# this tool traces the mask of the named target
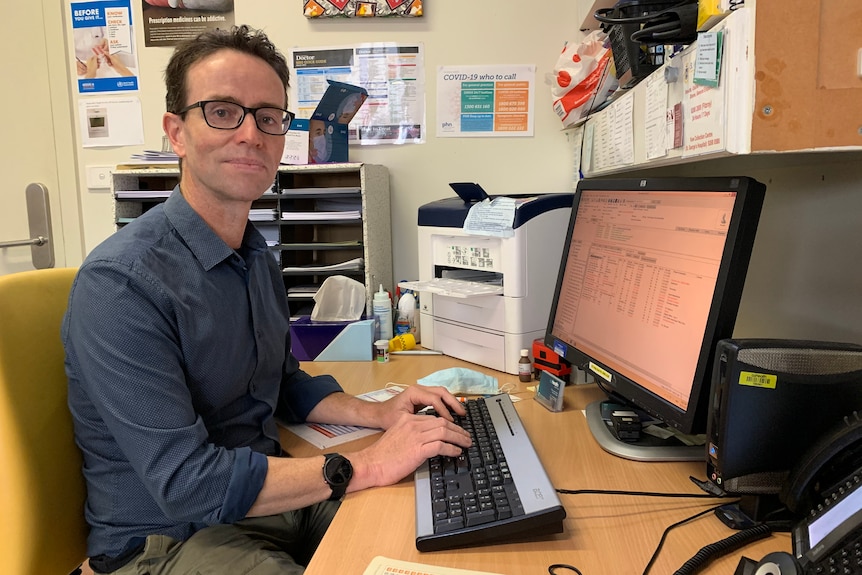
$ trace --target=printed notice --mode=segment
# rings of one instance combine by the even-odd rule
[[[373,43],[346,47],[295,48],[291,54],[295,75],[295,87],[290,99],[299,118],[310,118],[326,90],[329,80],[360,86],[368,90],[368,98],[350,122],[348,130],[348,143],[371,144],[404,144],[424,142],[425,107],[423,45],[404,45],[393,43]]]
[[[683,83],[684,139],[683,157],[725,150],[724,83],[714,87],[695,83],[696,51],[690,49],[683,54]]]
[[[662,74],[652,74],[646,78],[646,104],[644,132],[647,151],[647,160],[667,156],[667,118],[668,110],[667,106],[668,90],[668,85]]]
[[[439,66],[437,73],[437,137],[533,136],[533,108],[535,75],[535,66],[529,65],[513,66]]]
[[[134,49],[134,41],[130,0],[104,0],[91,2],[71,3],[72,34],[74,39],[73,67],[76,71],[79,94],[134,91],[138,89],[137,58]]]

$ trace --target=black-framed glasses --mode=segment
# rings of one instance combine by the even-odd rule
[[[230,130],[238,128],[244,120],[247,113],[252,113],[257,128],[262,132],[271,135],[283,135],[287,133],[295,116],[293,112],[277,107],[267,107],[249,108],[233,102],[216,100],[204,100],[187,106],[175,113],[181,115],[195,108],[201,108],[205,122],[212,128],[224,130]]]

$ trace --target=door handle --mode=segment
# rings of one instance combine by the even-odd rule
[[[51,230],[51,221],[48,190],[42,183],[30,183],[25,190],[30,234],[31,238],[20,240],[0,241],[0,248],[5,248],[31,245],[31,255],[34,267],[38,269],[52,268],[54,264],[54,254]]]

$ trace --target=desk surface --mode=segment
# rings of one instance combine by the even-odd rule
[[[508,575],[545,573],[551,563],[569,563],[586,575],[625,575],[642,574],[666,527],[718,503],[714,500],[657,498],[610,495],[559,495],[567,513],[563,533],[526,542],[419,554],[415,547],[414,486],[412,476],[395,485],[348,494],[306,571],[306,575],[342,573],[360,574],[376,555],[426,564],[499,573]],[[604,452],[591,437],[582,409],[602,394],[592,385],[567,387],[563,412],[553,413],[538,404],[517,377],[444,356],[400,356],[385,364],[373,362],[306,362],[301,367],[311,374],[331,373],[347,391],[356,394],[383,388],[387,382],[410,384],[432,372],[454,366],[463,366],[496,376],[501,384],[510,383],[517,387],[513,395],[524,399],[515,404],[529,435],[555,487],[569,490],[588,489],[696,493],[700,492],[688,477],[704,478],[705,464],[696,462],[648,463],[625,460]],[[710,513],[671,531],[650,573],[657,575],[673,573],[704,546],[734,534]],[[758,560],[771,551],[790,551],[789,534],[776,534],[711,563],[702,573],[733,574],[741,555]],[[285,449],[296,457],[318,453],[318,449],[286,431],[282,432]],[[337,446],[337,451],[353,451],[373,441],[376,436]]]

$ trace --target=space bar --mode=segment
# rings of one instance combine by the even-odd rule
[[[467,514],[467,525],[468,527],[482,524],[494,521],[496,517],[496,513],[494,509],[479,511]]]

